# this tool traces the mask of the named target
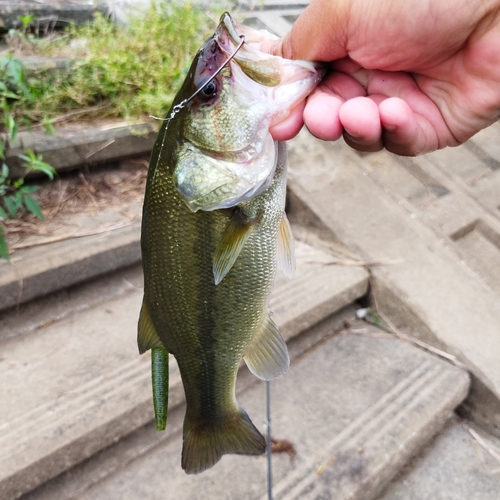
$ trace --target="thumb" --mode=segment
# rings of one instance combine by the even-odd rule
[[[289,32],[281,40],[268,41],[262,44],[261,50],[268,53],[290,59],[300,59],[316,61],[332,61],[346,56],[345,44],[340,35],[343,31],[340,20],[345,16],[340,15],[341,7],[345,3],[341,1],[333,2],[329,0],[313,0],[297,19]]]
[[[257,48],[261,51],[272,55],[282,57],[288,59],[293,59],[290,45],[291,35],[292,32],[290,30],[283,38],[275,40],[267,40],[260,43]]]

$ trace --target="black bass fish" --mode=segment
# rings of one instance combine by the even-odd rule
[[[290,277],[295,267],[292,233],[284,212],[286,188],[286,146],[272,140],[268,126],[280,120],[317,85],[322,75],[315,64],[303,61],[291,61],[262,53],[251,45],[265,40],[269,35],[238,24],[226,13],[222,17],[215,34],[200,48],[163,124],[152,153],[144,203],[141,241],[145,282],[143,303],[139,320],[138,341],[140,353],[152,348],[153,388],[157,428],[165,429],[168,392],[168,352],[176,357],[181,374],[187,403],[183,434],[182,466],[187,473],[197,473],[213,466],[225,453],[260,455],[265,452],[265,440],[235,399],[235,382],[241,358],[258,378],[269,380],[288,370],[289,360],[286,345],[270,315],[268,303],[278,264]]]

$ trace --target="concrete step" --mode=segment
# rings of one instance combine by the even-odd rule
[[[326,240],[333,240],[363,261],[388,264],[370,267],[372,297],[378,310],[390,319],[396,328],[457,356],[472,373],[472,389],[460,412],[500,436],[500,296],[494,277],[499,275],[500,256],[500,190],[490,191],[487,198],[485,191],[485,181],[495,183],[498,171],[491,167],[498,150],[494,146],[494,138],[500,137],[500,128],[497,124],[474,138],[473,142],[461,147],[414,159],[402,159],[385,152],[361,156],[341,143],[327,143],[315,140],[305,133],[290,143],[290,219],[315,226]],[[470,147],[482,151],[482,155],[470,155]]]
[[[60,172],[92,165],[114,162],[131,156],[146,155],[150,154],[156,138],[158,123],[152,119],[147,121],[127,122],[120,120],[101,120],[91,124],[75,123],[57,127],[55,135],[50,135],[41,130],[27,131],[21,131],[6,153],[6,160],[12,177],[22,177],[25,173],[18,155],[29,149],[43,156],[43,160],[51,165]]]
[[[138,356],[136,344],[136,327],[142,296],[140,267],[136,266],[94,283],[21,307],[15,316],[11,311],[2,320],[8,327],[8,335],[1,339],[0,386],[0,499],[16,498],[91,456],[151,421],[153,417],[151,400],[149,355]],[[297,248],[297,273],[290,282],[282,276],[277,281],[271,302],[274,318],[284,336],[288,340],[313,327],[367,293],[368,275],[362,267],[345,267],[325,266],[325,254],[307,245],[298,243]],[[183,392],[175,363],[171,370],[170,404],[173,409],[183,401]],[[314,332],[305,339],[303,350],[319,340]]]
[[[264,5],[264,11],[255,10],[251,11],[245,18],[244,23],[245,24],[256,29],[264,29],[282,38],[291,28],[294,21],[304,9],[306,5],[291,5],[284,2],[281,6],[275,5]]]
[[[108,13],[108,8],[100,2],[95,1],[81,0],[64,1],[58,0],[1,0],[0,3],[1,20],[0,31],[5,32],[12,28],[18,28],[22,26],[18,16],[25,16],[29,14],[33,14],[35,18],[35,25],[42,33],[44,29],[49,29],[53,30],[56,26],[60,28],[65,27],[70,23],[77,24],[83,24],[88,22],[94,18],[96,11],[100,11],[104,14]]]
[[[63,222],[53,228],[50,238],[54,242],[41,245],[47,238],[43,236],[27,237],[24,242],[33,246],[17,250],[11,257],[10,261],[0,260],[0,311],[8,309],[29,301],[130,265],[140,262],[140,231],[142,208],[142,203],[138,202],[125,206],[111,207],[91,216],[87,213],[66,216]]]
[[[470,423],[455,416],[447,422],[443,431],[408,464],[377,500],[498,500],[500,496],[500,440],[479,430],[470,432]]]
[[[308,499],[365,500],[374,499],[413,454],[418,452],[445,424],[451,413],[468,392],[469,380],[466,372],[417,348],[384,334],[375,328],[353,323],[350,330],[329,338],[298,357],[294,340],[289,345],[294,359],[289,372],[271,383],[272,435],[289,453],[273,454],[273,499]],[[151,425],[28,495],[23,500],[61,500],[69,498],[83,500],[189,499],[202,497],[209,499],[266,499],[266,461],[264,457],[225,456],[214,468],[196,476],[185,475],[180,466],[181,434],[183,407],[169,415],[169,434],[157,433]],[[259,428],[264,429],[265,411],[265,385],[259,381],[246,389],[238,398]],[[332,335],[334,326],[330,324],[327,328]]]

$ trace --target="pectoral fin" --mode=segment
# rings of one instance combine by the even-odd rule
[[[265,322],[262,329],[254,338],[244,354],[244,359],[251,372],[258,377],[265,380],[269,380],[277,377],[287,371],[290,363],[286,343],[280,334],[276,325],[269,316]]]
[[[240,210],[236,210],[216,249],[213,266],[213,272],[216,286],[218,285],[230,270],[235,262],[250,234],[253,227],[258,219],[249,219],[242,214]]]
[[[151,319],[146,301],[143,299],[142,307],[141,308],[138,326],[138,338],[137,338],[139,353],[142,354],[148,350],[155,347],[164,347],[158,336]]]
[[[278,266],[288,278],[292,277],[296,268],[296,264],[294,244],[294,240],[290,224],[288,220],[285,212],[283,212],[278,234],[278,249],[277,253],[278,257]]]

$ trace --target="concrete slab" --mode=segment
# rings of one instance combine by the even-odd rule
[[[272,10],[265,10],[261,11],[255,10],[248,14],[244,21],[245,24],[256,29],[264,29],[282,38],[291,28],[294,21],[302,11],[304,7],[296,7],[283,5],[285,7],[277,9],[274,6]]]
[[[377,500],[498,500],[500,496],[500,460],[496,460],[468,431],[468,422],[462,420],[457,417],[453,417],[436,439],[425,448],[418,457],[411,461],[398,477]],[[483,431],[479,436],[494,450],[496,449],[500,458],[500,440],[485,436]]]
[[[372,499],[397,471],[402,464],[442,427],[453,408],[467,393],[468,377],[465,372],[422,351],[394,339],[347,334],[337,336],[320,344],[293,362],[289,374],[271,382],[272,434],[275,439],[290,441],[298,455],[292,460],[287,454],[273,455],[274,498],[327,499]],[[198,498],[201,491],[206,499],[266,499],[266,462],[264,457],[226,456],[212,469],[196,476],[186,476],[180,466],[181,434],[181,415],[174,415],[171,421],[178,431],[154,447],[152,429],[144,429],[125,445],[119,442],[114,454],[102,455],[94,460],[94,485],[89,485],[89,477],[92,467],[91,461],[64,478],[28,496],[25,500],[58,500],[75,496],[78,500],[181,499]],[[238,397],[257,425],[262,429],[265,416],[265,385],[259,382]],[[115,464],[114,472],[100,481],[96,476],[98,463],[102,469]]]
[[[309,5],[310,0],[300,0],[296,1],[284,0],[253,0],[247,1],[243,0],[237,5],[241,5],[244,8],[246,8],[251,11],[258,10],[284,10],[298,8],[303,9]]]
[[[455,354],[468,366],[473,376],[472,391],[463,410],[470,416],[500,436],[500,297],[486,280],[479,277],[487,265],[477,263],[476,270],[457,252],[455,240],[460,239],[457,233],[443,233],[444,227],[467,228],[472,215],[486,221],[477,227],[477,234],[491,243],[491,234],[486,231],[485,226],[496,233],[497,221],[477,201],[468,197],[435,169],[431,169],[430,157],[404,160],[389,154],[359,155],[340,143],[329,144],[314,140],[304,134],[290,144],[290,217],[297,222],[305,217],[332,239],[362,259],[369,261],[380,260],[389,264],[370,267],[372,290],[378,307],[403,331]],[[452,205],[456,218],[436,209],[440,204],[454,199],[458,202]],[[490,274],[494,276],[493,268],[496,261],[490,262]],[[444,214],[448,223],[432,222],[442,220]]]
[[[64,171],[88,165],[95,165],[115,161],[135,155],[148,155],[153,147],[157,132],[156,123],[150,122],[128,123],[121,120],[95,122],[91,125],[85,124],[72,124],[56,128],[56,135],[50,135],[40,131],[24,131],[19,133],[16,139],[6,153],[6,161],[9,166],[11,177],[20,177],[24,175],[24,170],[17,155],[29,149],[43,156],[44,161],[50,164],[58,171]]]
[[[141,203],[135,203],[126,207],[112,207],[93,216],[86,214],[68,216],[51,236],[55,242],[18,250],[12,256],[11,261],[0,260],[0,311],[14,307],[20,304],[96,277],[139,262],[141,258],[140,249],[140,237]],[[45,238],[35,237],[33,243],[40,243]],[[58,237],[68,235],[68,239],[58,241]]]
[[[63,1],[59,0],[47,0],[43,1],[33,0],[18,0],[14,1],[2,0],[0,3],[0,30],[7,31],[12,28],[18,28],[21,24],[19,20],[19,16],[25,16],[29,14],[33,14],[42,30],[46,26],[51,26],[65,27],[68,23],[81,24],[88,22],[93,19],[96,11],[101,11],[103,14],[108,12],[107,6],[97,5],[97,2],[82,0]]]
[[[137,282],[132,286],[115,288],[114,296],[101,301],[90,301],[89,307],[64,315],[61,320],[39,324],[47,316],[41,315],[37,322],[29,321],[33,330],[20,334],[12,331],[8,338],[0,342],[0,377],[3,383],[0,389],[0,499],[16,498],[151,421],[153,417],[150,389],[150,370],[148,356],[138,356],[136,345],[136,327],[142,294]],[[274,318],[286,339],[292,338],[365,294],[368,286],[367,273],[363,268],[336,268],[315,263],[324,254],[299,243],[297,250],[297,276],[290,282],[281,275],[276,284],[270,306],[275,312]],[[175,408],[184,398],[179,376],[174,364],[171,373],[170,405]],[[78,303],[78,293],[74,293],[67,306]],[[12,330],[22,327],[22,320],[10,324]],[[103,293],[94,292],[99,298]]]

